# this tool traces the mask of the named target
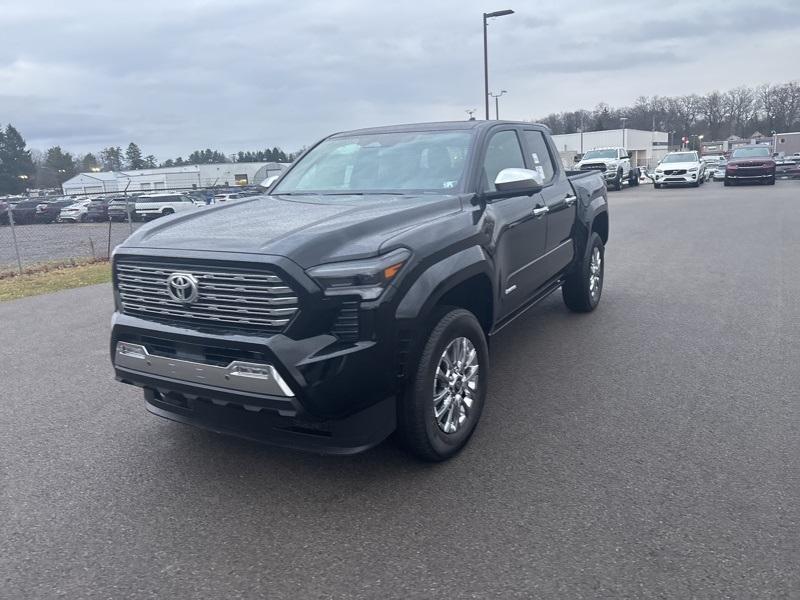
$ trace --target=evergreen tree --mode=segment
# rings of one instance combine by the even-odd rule
[[[94,169],[99,168],[99,163],[95,155],[91,153],[87,153],[80,161],[80,166],[79,168],[81,172],[90,172]]]
[[[122,149],[118,146],[116,147],[109,147],[102,150],[100,154],[102,165],[104,171],[122,171]]]
[[[127,169],[134,170],[145,168],[145,162],[142,157],[142,153],[139,147],[135,143],[131,142],[128,146],[125,152],[126,162]]]
[[[4,130],[0,130],[0,194],[17,193],[24,192],[26,188],[32,187],[35,173],[35,166],[32,159],[30,150],[25,149],[26,144],[20,133],[9,123]]]
[[[147,155],[143,160],[145,169],[146,168],[155,168],[158,166],[157,163],[155,156],[151,155]]]
[[[172,167],[175,165],[175,161],[172,159],[166,159],[161,165],[161,167]]]

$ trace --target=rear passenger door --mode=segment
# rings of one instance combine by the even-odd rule
[[[524,128],[523,135],[527,157],[531,164],[530,168],[539,172],[545,183],[541,193],[544,204],[548,209],[546,218],[547,230],[544,259],[544,267],[548,279],[554,276],[569,265],[574,255],[573,242],[573,230],[575,222],[577,198],[555,151],[548,142],[542,131],[531,128]]]

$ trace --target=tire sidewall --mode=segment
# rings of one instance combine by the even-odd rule
[[[472,314],[464,310],[459,310],[459,316],[447,325],[435,339],[430,338],[426,344],[418,370],[413,391],[415,408],[423,419],[427,439],[434,453],[441,458],[446,458],[458,452],[466,443],[473,433],[482,413],[488,387],[488,349],[485,336],[477,320]],[[467,337],[477,350],[479,365],[478,390],[468,421],[456,433],[446,434],[439,428],[434,415],[433,392],[434,377],[441,356],[448,344],[458,337]],[[448,317],[451,313],[447,313],[442,320]]]

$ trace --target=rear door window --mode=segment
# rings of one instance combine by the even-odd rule
[[[540,131],[530,130],[524,130],[523,134],[531,163],[531,168],[537,172],[545,183],[552,179],[556,170],[545,139],[543,135]]]

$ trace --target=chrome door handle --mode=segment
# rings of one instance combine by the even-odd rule
[[[565,197],[565,203],[567,207],[570,207],[575,204],[576,200],[577,200],[577,196],[571,195],[569,195]]]
[[[538,207],[533,209],[532,214],[536,217],[544,216],[545,215],[549,212],[549,208],[546,206],[542,207]]]

